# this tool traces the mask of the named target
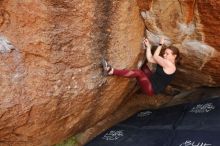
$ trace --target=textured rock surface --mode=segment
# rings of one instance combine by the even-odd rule
[[[145,98],[141,97],[125,98],[135,86],[134,80],[112,77],[103,77],[99,64],[101,56],[107,58],[114,67],[121,68],[135,68],[138,60],[142,57],[141,44],[145,30],[144,23],[147,29],[147,34],[152,43],[157,44],[160,35],[166,35],[168,44],[173,43],[180,48],[183,57],[182,62],[173,85],[182,89],[204,86],[220,86],[219,56],[220,42],[218,38],[220,19],[220,2],[213,0],[200,1],[188,0],[173,1],[169,0],[160,0],[156,1],[148,0],[109,0],[83,1],[79,0],[53,1],[28,0],[24,1],[0,0],[0,29],[1,33],[0,44],[0,73],[0,145],[5,146],[45,146],[57,143],[72,135],[77,135],[79,143],[84,143],[112,124],[128,116],[141,108],[151,106],[157,107],[171,99],[169,98]],[[10,41],[14,47],[6,45]]]
[[[144,24],[140,16],[138,7],[136,1],[103,1],[99,0],[95,1],[90,0],[86,1],[77,0],[61,1],[24,1],[4,0],[0,2],[0,25],[1,35],[8,39],[14,46],[15,48],[8,51],[1,46],[0,77],[0,145],[27,146],[32,145],[37,146],[44,145],[52,145],[93,125],[98,121],[102,119],[117,108],[123,100],[123,95],[127,94],[128,85],[132,87],[128,80],[120,79],[112,79],[103,77],[100,66],[100,57],[108,58],[115,66],[123,68],[134,66],[137,62],[140,55],[141,40],[144,34]]]
[[[201,1],[189,0],[172,1],[168,0],[150,1],[146,2],[145,0],[139,0],[137,1],[141,7],[142,12],[141,13],[144,19],[147,28],[147,32],[148,36],[153,43],[157,43],[159,36],[163,35],[167,37],[167,44],[172,43],[180,48],[182,55],[182,65],[178,71],[178,75],[174,83],[175,85],[180,86],[186,88],[190,88],[202,86],[219,86],[219,75],[220,71],[217,67],[220,62],[217,58],[219,55],[219,49],[220,49],[218,37],[220,20],[219,17],[220,14],[218,9],[220,6],[220,2],[212,0]],[[144,1],[145,5],[141,4]]]

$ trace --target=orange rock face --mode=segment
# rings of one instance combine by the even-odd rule
[[[118,107],[123,100],[123,95],[128,94],[127,87],[131,85],[128,80],[112,79],[104,77],[100,66],[100,61],[103,56],[115,66],[122,68],[134,66],[137,62],[140,55],[141,41],[144,35],[144,24],[139,14],[139,9],[135,1],[90,1],[83,1],[79,0],[73,1],[22,1],[4,0],[0,2],[0,27],[1,33],[0,60],[0,85],[1,89],[0,96],[0,145],[27,146],[39,146],[52,145],[59,142],[71,135],[76,134],[93,125]],[[14,47],[7,46],[7,42],[11,43]]]
[[[100,65],[100,58],[105,57],[115,68],[136,68],[137,61],[142,57],[141,43],[145,34],[145,26],[147,29],[146,34],[152,43],[157,44],[158,38],[162,35],[166,36],[167,43],[172,43],[181,49],[182,64],[178,69],[173,85],[181,89],[192,88],[202,86],[220,86],[219,51],[220,42],[218,38],[220,22],[219,18],[220,2],[213,0],[200,1],[190,0],[173,1],[167,0],[154,1],[150,0],[108,0],[84,1],[80,0],[52,1],[24,1],[0,0],[0,7],[0,78],[0,145],[27,146],[49,146],[61,141],[72,135],[80,134],[85,138],[82,143],[84,143],[93,136],[82,133],[88,133],[88,129],[98,127],[102,129],[106,128],[111,124],[106,124],[106,117],[116,111],[126,103],[126,107],[119,113],[119,117],[114,117],[109,121],[113,123],[120,119],[120,116],[125,117],[124,113],[128,114],[137,111],[139,103],[144,99],[140,98],[138,104],[125,98],[135,86],[135,81],[116,77],[103,77]],[[152,103],[158,104],[162,99]],[[148,105],[148,99],[143,104]],[[103,125],[97,122],[105,121]]]
[[[147,35],[151,42],[156,43],[158,42],[160,36],[165,36],[168,41],[167,44],[173,44],[179,48],[181,52],[182,57],[182,61],[181,65],[178,70],[178,74],[174,82],[173,82],[176,86],[180,86],[184,88],[192,88],[202,86],[219,86],[219,75],[220,71],[217,67],[220,61],[218,61],[219,51],[219,45],[220,41],[217,39],[216,35],[219,31],[219,9],[220,3],[216,1],[212,0],[202,1],[188,0],[174,1],[161,1],[153,1],[150,10],[141,11],[141,14],[144,19],[145,24],[147,28]]]

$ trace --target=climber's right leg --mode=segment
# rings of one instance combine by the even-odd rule
[[[113,75],[125,77],[130,78],[136,78],[139,84],[143,90],[147,95],[152,96],[154,94],[151,82],[149,79],[149,77],[141,70],[136,69],[130,70],[122,69],[124,70],[113,69]]]

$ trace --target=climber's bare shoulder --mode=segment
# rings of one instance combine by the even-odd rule
[[[170,61],[165,59],[165,61],[164,66],[162,66],[165,73],[169,75],[174,73],[176,71],[176,67],[175,63],[170,62]]]

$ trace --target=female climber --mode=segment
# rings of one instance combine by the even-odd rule
[[[106,60],[102,59],[102,64],[104,71],[107,75],[112,75],[121,76],[129,78],[136,78],[142,89],[147,95],[151,96],[155,94],[157,94],[165,89],[166,87],[171,81],[176,71],[176,64],[179,59],[179,52],[177,48],[173,46],[165,47],[165,51],[161,57],[160,54],[162,47],[164,43],[164,39],[163,36],[160,40],[160,41],[159,45],[153,55],[152,56],[151,49],[151,45],[147,39],[144,40],[144,44],[146,47],[146,57],[148,62],[157,64],[156,66],[156,70],[153,74],[145,63],[141,68],[142,69],[135,69],[129,70],[125,69],[121,70],[113,68],[108,64]]]

